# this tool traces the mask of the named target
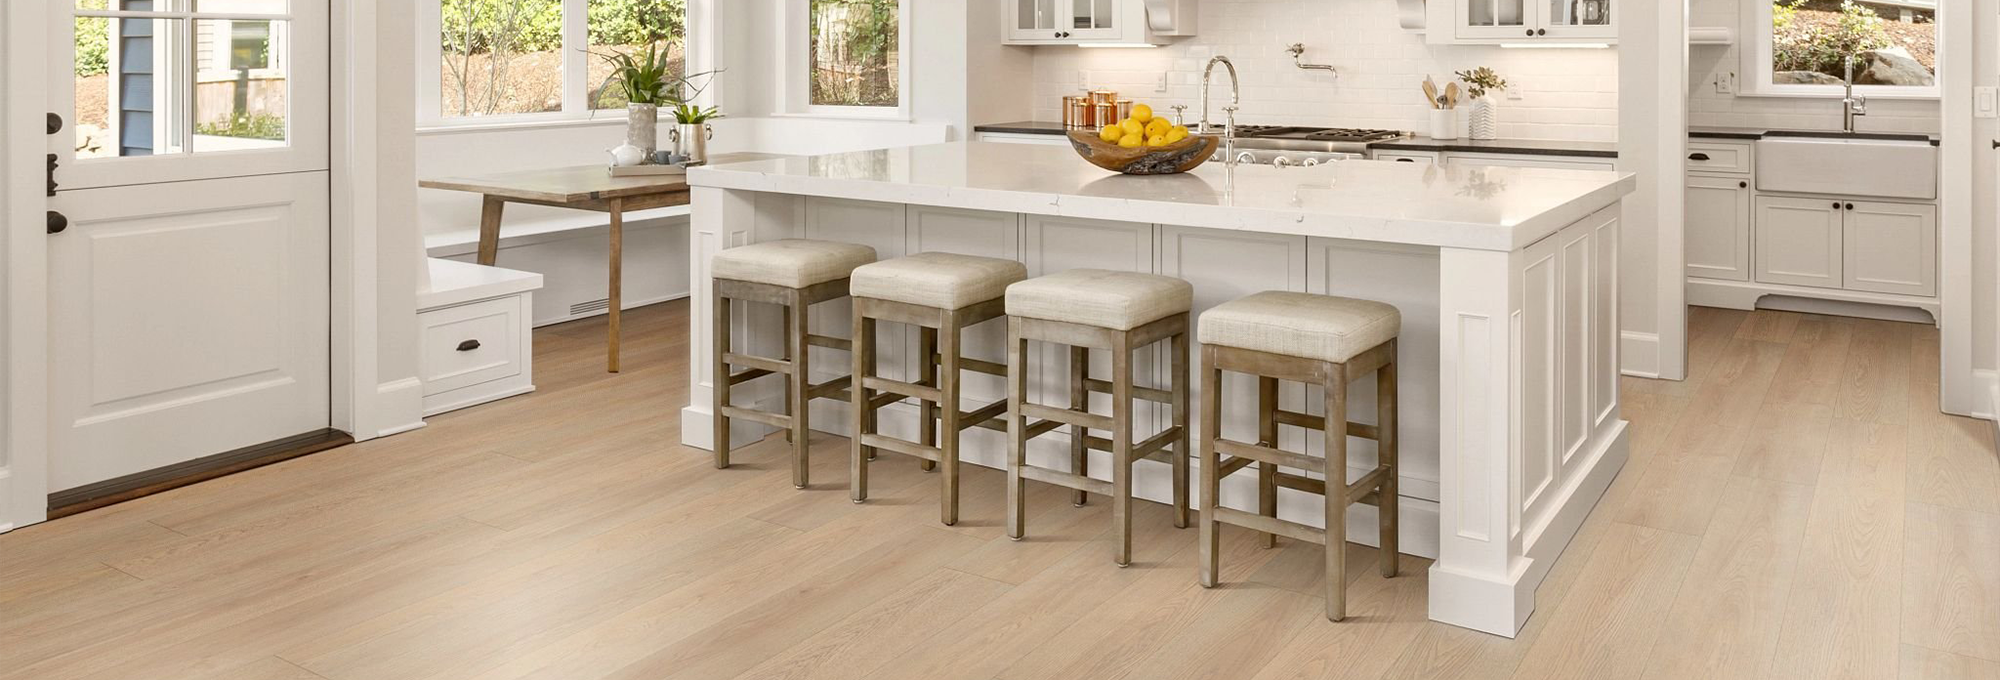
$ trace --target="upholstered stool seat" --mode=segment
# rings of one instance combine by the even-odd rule
[[[754,244],[723,250],[711,259],[711,274],[713,278],[759,283],[790,288],[806,288],[814,285],[848,277],[855,268],[876,261],[876,251],[870,246],[819,240],[785,239]]]
[[[1025,265],[1018,261],[941,252],[928,252],[866,265],[854,269],[851,293],[856,296],[945,310],[955,310],[977,303],[1002,297],[1009,285],[1027,278]]]
[[[1401,322],[1399,310],[1386,303],[1334,296],[1268,290],[1219,305],[1201,314],[1198,332],[1199,342],[1301,358],[1340,363],[1398,336]]]
[[[1241,396],[1225,395],[1224,371],[1248,374],[1259,379],[1255,405],[1258,439],[1254,444],[1225,438],[1216,427],[1205,427],[1201,447],[1201,525],[1199,583],[1207,588],[1217,585],[1219,572],[1219,526],[1224,523],[1259,531],[1271,546],[1278,535],[1321,544],[1324,551],[1326,617],[1337,622],[1345,616],[1345,552],[1348,505],[1358,503],[1377,506],[1382,575],[1397,575],[1399,544],[1397,337],[1401,319],[1395,307],[1378,302],[1290,292],[1262,292],[1214,307],[1200,315],[1198,336],[1202,343],[1202,420],[1206,425],[1225,421],[1222,405],[1246,402]],[[1218,505],[1221,479],[1254,464],[1258,467],[1258,510],[1253,512]],[[1323,528],[1278,518],[1278,488],[1321,495],[1324,506]],[[1350,422],[1348,410],[1349,385],[1372,371],[1375,375],[1376,416],[1373,424]],[[1279,402],[1281,380],[1321,386],[1322,415],[1282,409]],[[1350,436],[1376,440],[1376,464],[1358,480],[1348,483]],[[1304,428],[1321,437],[1322,457],[1280,449],[1279,425]]]
[[[731,421],[739,418],[785,430],[793,446],[794,486],[805,489],[809,482],[810,400],[818,398],[848,398],[849,376],[814,385],[810,382],[809,345],[840,350],[851,348],[849,340],[812,334],[807,327],[811,305],[848,297],[848,277],[855,268],[875,260],[874,248],[862,245],[817,240],[785,239],[727,249],[711,257],[714,392],[713,403],[715,464],[719,468],[730,467]],[[732,304],[743,302],[772,304],[784,307],[783,355],[775,359],[731,352]],[[784,413],[770,413],[732,404],[732,389],[737,385],[768,376],[781,376],[785,386]],[[734,367],[748,367],[739,373]]]
[[[1192,302],[1192,284],[1177,278],[1147,274],[1090,269],[1075,269],[1024,281],[1007,287],[1006,295],[1008,316],[1073,323],[1114,330],[1128,330],[1172,315],[1190,312]]]
[[[1171,465],[1176,526],[1186,527],[1189,521],[1190,397],[1189,383],[1191,284],[1173,277],[1079,268],[1026,281],[1008,287],[1005,306],[1009,317],[1009,448],[1008,533],[1016,541],[1025,537],[1025,481],[1036,481],[1076,490],[1075,503],[1082,506],[1091,492],[1110,497],[1112,505],[1114,563],[1130,565],[1133,466],[1140,459],[1154,459]],[[1068,406],[1058,407],[1029,401],[1029,340],[1068,347],[1070,357]],[[1067,471],[1027,463],[1028,441],[1067,425],[1071,458]],[[1134,351],[1158,344],[1167,345],[1171,368],[1167,386],[1138,386]],[[1134,431],[1138,399],[1170,406],[1173,419],[1161,431],[1141,440]],[[1089,476],[1089,453],[1092,449],[1110,453],[1110,482]],[[1108,351],[1110,355],[1110,380],[1090,378],[1090,351]],[[1094,391],[1112,397],[1109,415],[1091,412],[1090,393]]]

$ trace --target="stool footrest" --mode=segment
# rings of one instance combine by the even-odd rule
[[[1244,511],[1219,506],[1214,508],[1213,520],[1265,533],[1275,534],[1300,541],[1324,545],[1328,539],[1326,531],[1308,526]]]
[[[848,339],[814,334],[807,334],[806,341],[809,346],[813,346],[844,351],[852,351],[852,341]]]
[[[751,355],[732,353],[723,353],[723,362],[728,365],[747,367],[772,373],[790,375],[793,365],[790,361]]]
[[[1275,418],[1279,424],[1314,430],[1325,430],[1325,418],[1281,409],[1275,412]],[[1347,427],[1348,436],[1364,438],[1379,441],[1380,437],[1379,431],[1375,425],[1350,422]]]
[[[960,430],[983,425],[990,422],[998,424],[1001,431],[1005,431],[1006,422],[1003,416],[1008,410],[1008,401],[1004,398],[969,412],[963,412],[960,416]]]
[[[1113,428],[1114,420],[1110,417],[1031,403],[1023,403],[1020,416],[1041,420],[1050,420],[1074,426],[1107,431]]]
[[[815,385],[811,385],[806,389],[808,399],[838,397],[844,400],[852,400],[848,390],[851,383],[851,376],[843,376]]]
[[[1008,374],[1007,367],[1004,363],[991,362],[967,357],[960,357],[959,362],[961,371],[968,371],[1005,378]],[[935,359],[940,366],[943,364],[941,355]]]
[[[1038,420],[1027,424],[1025,439],[1032,440],[1062,427],[1065,423],[1049,420]],[[997,431],[1003,433],[1010,432],[1005,417],[978,423],[974,426]]]
[[[861,444],[865,447],[871,447],[918,458],[924,460],[935,462],[941,461],[942,456],[941,451],[933,447],[928,447],[889,436],[880,434],[866,434],[861,436]]]
[[[1387,467],[1378,465],[1374,470],[1372,470],[1354,483],[1348,486],[1346,496],[1349,503],[1363,502],[1367,498],[1378,493],[1382,483],[1387,477],[1389,471]],[[1380,503],[1369,503],[1376,505]]]
[[[1323,459],[1263,446],[1243,443],[1225,439],[1215,439],[1213,445],[1219,453],[1230,456],[1248,458],[1256,461],[1276,464],[1281,466],[1317,472],[1324,472],[1326,465]]]
[[[787,415],[770,413],[736,406],[723,406],[722,411],[724,416],[733,419],[749,420],[782,430],[789,429],[791,425],[791,418]]]
[[[1131,456],[1133,460],[1152,458],[1164,462],[1171,462],[1171,452],[1166,450],[1176,439],[1179,433],[1179,427],[1171,427],[1135,445],[1132,450]],[[1085,435],[1086,449],[1109,452],[1113,451],[1113,441],[1109,438]]]
[[[1250,466],[1256,462],[1255,460],[1243,457],[1234,457],[1223,461],[1217,466],[1218,478],[1225,477]],[[1280,480],[1282,484],[1282,474]]]
[[[1138,399],[1157,403],[1168,404],[1174,403],[1173,393],[1169,390],[1133,385],[1132,390],[1133,396]],[[1113,388],[1112,381],[1090,378],[1086,378],[1084,382],[1087,390],[1101,394],[1113,394]]]
[[[1026,479],[1096,494],[1110,496],[1113,491],[1113,485],[1109,482],[1067,472],[1032,466],[1023,465],[1020,469],[1021,476]]]
[[[773,371],[762,369],[750,369],[743,371],[731,374],[727,379],[728,384],[732,386],[740,384],[760,378],[772,375],[782,375]]]
[[[905,397],[921,399],[925,401],[942,402],[942,391],[935,387],[871,376],[864,376],[861,384],[868,389],[891,393]]]

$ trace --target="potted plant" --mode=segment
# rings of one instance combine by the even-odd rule
[[[1468,94],[1473,99],[1469,119],[1469,136],[1475,140],[1491,140],[1497,138],[1497,127],[1494,101],[1491,94],[1506,90],[1508,83],[1490,68],[1482,66],[1468,71],[1461,71],[1454,73],[1468,88]]]
[[[627,101],[628,121],[626,143],[640,149],[646,158],[651,158],[657,148],[658,109],[661,104],[672,104],[671,98],[679,83],[671,74],[671,63],[666,50],[658,46],[648,46],[644,51],[636,54],[619,52],[601,55],[612,67],[612,72],[602,89],[616,87]]]
[[[705,163],[707,158],[706,144],[713,136],[713,131],[708,122],[724,117],[716,106],[703,107],[693,102],[702,94],[719,71],[709,71],[681,78],[674,89],[671,104],[676,126],[672,134],[676,145],[675,156],[683,158],[686,165],[699,165]],[[695,84],[697,79],[701,80],[700,85]]]

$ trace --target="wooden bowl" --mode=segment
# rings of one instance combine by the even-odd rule
[[[1103,141],[1095,130],[1076,130],[1067,133],[1073,149],[1086,160],[1099,167],[1116,172],[1137,175],[1156,175],[1186,172],[1204,163],[1214,155],[1221,140],[1219,136],[1191,134],[1185,139],[1165,146],[1128,148]]]

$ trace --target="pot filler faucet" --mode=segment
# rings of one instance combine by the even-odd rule
[[[1233,62],[1225,56],[1218,55],[1208,60],[1203,73],[1201,92],[1202,116],[1196,132],[1203,134],[1213,134],[1214,128],[1209,119],[1210,85],[1215,66],[1219,63],[1225,67],[1231,82],[1231,94],[1230,105],[1223,108],[1226,120],[1223,132],[1225,145],[1224,158],[1232,163],[1234,154],[1235,113],[1240,105],[1240,83]]]
[[[1856,96],[1853,91],[1854,83],[1854,76],[1855,58],[1850,54],[1845,60],[1844,95],[1842,100],[1843,110],[1843,131],[1849,133],[1855,132],[1855,117],[1867,115],[1866,96]]]

